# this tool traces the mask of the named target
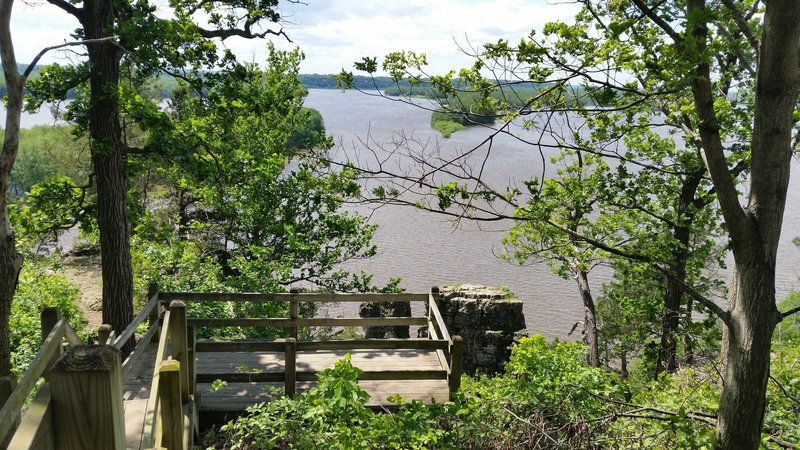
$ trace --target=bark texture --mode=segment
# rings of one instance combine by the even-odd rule
[[[790,172],[792,117],[798,94],[798,68],[800,40],[800,3],[796,0],[773,0],[767,2],[756,77],[756,91],[751,152],[752,156],[748,204],[744,209],[740,206],[735,183],[728,168],[714,106],[709,63],[701,61],[697,66],[692,90],[699,119],[703,152],[730,235],[735,264],[728,302],[728,312],[723,340],[724,356],[723,386],[718,413],[718,447],[726,449],[758,449],[765,410],[765,399],[770,359],[770,342],[774,328],[781,318],[775,304],[775,267]],[[695,24],[691,29],[699,55],[705,54],[708,29],[705,24]],[[688,0],[688,15],[705,14],[705,0]]]
[[[11,307],[24,257],[16,249],[16,243],[9,219],[8,204],[8,190],[10,177],[18,151],[20,122],[22,107],[22,94],[25,78],[19,74],[10,31],[10,19],[14,0],[0,0],[0,53],[7,90],[6,118],[2,152],[0,152],[0,376],[6,376],[11,374],[10,344],[9,340]]]
[[[578,284],[581,297],[584,309],[584,326],[585,340],[588,347],[587,360],[587,364],[592,367],[600,367],[601,364],[598,340],[598,333],[595,304],[591,292],[586,271],[578,269],[575,274],[575,278]]]
[[[97,208],[101,249],[103,322],[109,324],[120,333],[133,319],[133,283],[127,210],[127,180],[124,163],[127,148],[122,140],[117,98],[117,90],[122,49],[112,40],[87,45],[91,65],[90,74],[90,97],[89,128],[93,169],[96,181],[98,201]],[[85,0],[80,19],[87,39],[102,39],[111,35],[115,21],[115,2],[106,0]],[[132,340],[124,350],[132,348]]]

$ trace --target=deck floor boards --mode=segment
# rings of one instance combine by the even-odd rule
[[[331,367],[349,352],[353,365],[364,371],[373,372],[398,370],[409,371],[442,371],[442,379],[406,380],[363,380],[358,383],[370,396],[368,407],[388,407],[393,405],[386,399],[393,394],[399,394],[407,401],[415,400],[427,403],[447,401],[449,396],[448,384],[445,371],[435,351],[421,350],[342,350],[338,351],[317,351],[297,352],[296,372],[317,372]],[[123,395],[128,449],[139,449],[144,427],[144,417],[147,409],[153,375],[157,345],[155,341],[148,345],[138,363],[123,380]],[[220,390],[212,391],[210,384],[197,384],[198,410],[225,413],[239,413],[255,403],[268,402],[283,394],[284,384],[267,382],[230,383]],[[197,352],[196,373],[218,374],[250,372],[282,373],[285,365],[283,352]],[[301,393],[313,386],[315,382],[296,382],[296,392]]]
[[[424,380],[363,380],[358,383],[370,396],[368,406],[379,406],[392,405],[386,398],[394,394],[399,394],[406,400],[416,400],[429,403],[433,400],[438,403],[448,401],[449,391],[445,373],[435,351],[413,350],[345,350],[337,351],[298,352],[296,367],[297,372],[320,371],[333,366],[335,362],[350,354],[352,364],[364,371],[409,370],[443,370],[442,379]],[[199,410],[204,411],[241,411],[252,404],[269,401],[283,393],[283,383],[255,382],[251,383],[228,383],[226,387],[215,392],[211,390],[210,384],[198,384],[197,389],[200,395]],[[284,372],[283,353],[267,352],[200,352],[197,359],[197,372],[206,374],[244,372],[264,372],[269,373]],[[313,386],[314,382],[297,382],[295,390],[299,393]]]
[[[158,343],[154,341],[147,345],[141,358],[138,362],[122,381],[127,449],[139,450],[144,427],[145,415],[148,403],[155,364],[155,356],[157,351]]]

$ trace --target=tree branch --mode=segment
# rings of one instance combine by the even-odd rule
[[[742,14],[740,10],[738,10],[732,0],[722,0],[722,4],[729,10],[734,20],[741,31],[747,39],[752,48],[757,54],[760,46],[760,44],[758,39]]]
[[[65,0],[46,0],[51,4],[58,7],[77,18],[78,20],[82,20],[83,12],[83,8],[79,8]]]
[[[256,33],[252,32],[249,22],[243,29],[233,29],[211,30],[200,27],[196,27],[201,36],[205,38],[218,38],[224,41],[226,39],[232,37],[241,37],[246,39],[263,38],[268,35],[283,36],[287,41],[291,43],[293,42],[288,36],[283,29],[277,31],[269,29],[260,33]]]
[[[34,69],[39,60],[49,51],[72,46],[87,45],[111,41],[117,38],[114,36],[110,36],[104,38],[90,39],[79,41],[69,42],[53,46],[46,47],[39,52],[33,59],[24,72],[22,76],[26,79]]]
[[[717,119],[712,91],[710,66],[707,61],[703,60],[697,63],[692,83],[692,92],[695,104],[695,109],[700,120],[699,129],[702,146],[702,154],[715,188],[720,206],[731,236],[735,251],[740,250],[736,246],[750,241],[751,232],[748,218],[740,204],[736,185],[728,168],[720,133],[720,125]],[[695,37],[697,54],[702,55],[706,52],[708,28],[705,24],[695,24],[692,33]],[[689,0],[689,7],[690,13],[696,10],[705,10],[704,0]]]
[[[646,15],[649,19],[670,36],[674,43],[678,45],[683,45],[684,40],[670,25],[667,21],[657,15],[654,10],[650,8],[641,0],[632,0],[639,10]]]
[[[789,316],[796,313],[800,312],[800,306],[793,308],[785,312],[781,313],[781,317],[784,319]]]

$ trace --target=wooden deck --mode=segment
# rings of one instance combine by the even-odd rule
[[[318,374],[349,354],[353,365],[362,371],[358,384],[370,395],[367,405],[381,410],[395,407],[387,398],[397,393],[407,401],[446,403],[459,388],[463,345],[460,336],[450,337],[436,305],[438,290],[432,289],[429,294],[304,294],[160,293],[156,290],[128,328],[117,334],[108,325],[101,328],[96,345],[82,345],[76,333],[53,308],[42,314],[42,329],[45,342],[0,412],[0,439],[13,438],[14,448],[56,450],[63,439],[76,440],[76,448],[161,448],[190,449],[199,427],[241,414],[248,406],[308,390],[315,384]],[[299,316],[299,303],[362,302],[425,302],[427,316],[380,318],[320,318]],[[220,301],[286,302],[289,317],[219,319],[186,317],[186,302]],[[326,340],[298,339],[298,328],[349,326],[426,326],[427,338]],[[198,327],[226,327],[259,326],[285,328],[286,339],[244,339],[231,341],[196,339]],[[26,400],[45,372],[50,374],[17,432],[12,429]],[[121,362],[120,351],[146,321],[148,325],[133,351]],[[222,389],[210,389],[216,379],[226,383]],[[64,341],[70,346],[68,353],[60,355]],[[91,432],[75,434],[76,427]]]
[[[443,403],[449,399],[447,372],[435,351],[415,350],[339,350],[298,352],[296,366],[298,380],[307,380],[315,377],[315,373],[331,367],[349,352],[353,365],[369,374],[392,373],[400,371],[407,373],[416,372],[426,376],[439,374],[438,379],[394,380],[360,380],[359,384],[370,396],[367,405],[376,408],[391,408],[392,403],[387,400],[390,395],[398,394],[408,401],[415,400],[427,403]],[[259,402],[268,402],[283,395],[284,381],[271,381],[230,382],[223,388],[215,391],[211,390],[211,382],[218,376],[234,373],[262,378],[285,372],[284,354],[280,352],[200,352],[197,357],[196,364],[198,380],[196,391],[199,413],[214,417],[231,417],[242,413],[248,407]],[[139,449],[144,427],[145,417],[155,365],[157,343],[151,343],[145,350],[141,360],[123,381],[123,395],[128,449]],[[297,381],[297,393],[302,393],[314,385],[316,381]]]
[[[314,384],[315,373],[331,367],[349,352],[354,366],[369,374],[391,373],[401,371],[416,372],[426,376],[438,375],[438,379],[394,380],[360,380],[359,385],[371,395],[367,405],[378,407],[391,405],[387,398],[395,393],[407,400],[446,402],[449,397],[447,370],[443,368],[435,351],[407,350],[342,350],[329,351],[298,352],[296,366],[298,392],[303,392]],[[283,394],[283,382],[258,381],[229,383],[225,388],[215,392],[211,391],[210,382],[216,376],[235,372],[252,373],[261,378],[274,374],[283,373],[285,369],[284,353],[266,352],[209,352],[198,354],[197,362],[198,382],[197,389],[200,398],[199,409],[201,413],[205,411],[243,411],[246,407],[256,403],[268,401]]]

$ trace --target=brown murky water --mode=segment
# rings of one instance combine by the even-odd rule
[[[468,282],[505,286],[525,302],[524,310],[530,332],[566,339],[572,324],[582,319],[582,309],[575,282],[554,276],[546,264],[535,264],[524,267],[504,261],[495,256],[503,251],[500,240],[509,224],[495,223],[488,227],[464,222],[456,226],[445,217],[410,208],[385,206],[374,210],[360,209],[364,213],[371,213],[371,221],[379,225],[375,240],[380,253],[372,259],[347,263],[346,268],[362,269],[375,274],[376,282],[384,282],[393,276],[402,276],[402,286],[409,291],[426,291],[429,286]],[[488,130],[477,128],[464,130],[443,141],[429,125],[430,113],[416,107],[351,91],[311,90],[305,105],[318,109],[323,116],[328,131],[336,140],[339,153],[370,159],[362,143],[368,136],[374,149],[379,144],[390,145],[402,133],[430,145],[440,142],[444,152],[470,149],[486,138]],[[501,136],[492,147],[492,155],[484,171],[485,177],[493,186],[506,186],[511,182],[525,180],[542,172],[542,156],[536,151],[515,139]],[[792,237],[800,235],[800,164],[795,162],[779,256],[778,299],[793,289],[800,289],[800,250],[791,243]],[[611,272],[601,266],[590,274],[594,290],[598,292],[603,282],[609,279]]]

